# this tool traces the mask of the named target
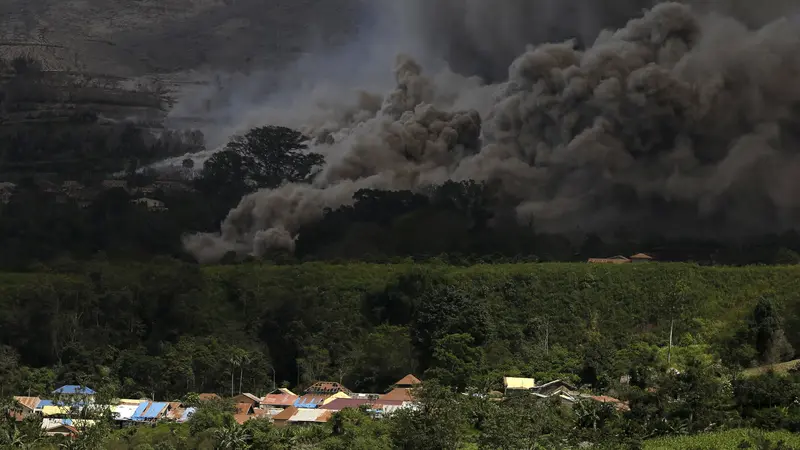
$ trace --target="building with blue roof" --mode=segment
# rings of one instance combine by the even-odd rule
[[[94,390],[88,387],[76,385],[64,385],[53,391],[52,393],[58,395],[82,395],[93,396],[97,393]]]

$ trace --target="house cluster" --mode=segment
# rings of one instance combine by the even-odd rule
[[[56,196],[57,201],[64,202],[71,200],[76,202],[82,207],[88,207],[102,191],[118,188],[137,198],[130,202],[147,208],[152,211],[166,211],[164,203],[151,197],[158,192],[170,192],[191,191],[191,187],[186,181],[178,180],[157,180],[147,186],[139,187],[130,185],[126,180],[118,179],[111,179],[103,180],[98,187],[88,187],[77,181],[71,180],[65,181],[60,184],[46,179],[40,179],[35,181],[38,188],[43,192]],[[17,189],[17,184],[10,182],[0,182],[0,203],[8,203]]]
[[[652,256],[642,253],[637,253],[637,254],[627,257],[619,255],[605,258],[592,258],[588,259],[588,263],[603,264],[617,264],[640,263],[650,262],[655,260]]]
[[[242,393],[231,398],[236,408],[234,416],[237,423],[242,424],[250,420],[269,420],[277,427],[328,422],[336,412],[349,408],[364,408],[376,418],[383,417],[404,408],[413,408],[415,404],[414,389],[422,383],[419,379],[409,374],[396,382],[388,392],[381,394],[353,392],[341,384],[334,382],[317,382],[298,395],[285,388],[277,389],[261,397],[248,393]],[[17,421],[34,414],[41,416],[43,431],[49,435],[77,436],[81,430],[94,425],[98,413],[109,412],[114,421],[121,427],[164,422],[182,423],[188,421],[197,408],[178,402],[162,402],[144,399],[120,399],[108,405],[98,404],[95,400],[96,393],[91,388],[69,384],[52,391],[54,400],[21,396],[14,397],[17,405],[9,412]],[[538,385],[533,378],[504,377],[504,392],[494,392],[493,398],[499,400],[520,395],[530,395],[540,399],[555,399],[569,407],[580,401],[591,401],[610,404],[622,411],[630,409],[626,403],[609,396],[598,396],[581,392],[573,385],[561,379]],[[198,395],[200,403],[221,399],[215,394],[206,393]]]
[[[411,374],[396,382],[391,390],[383,394],[370,394],[354,393],[339,383],[333,382],[317,382],[299,395],[287,389],[277,389],[261,397],[246,392],[232,397],[236,410],[234,417],[237,422],[242,424],[249,420],[260,419],[270,420],[277,426],[293,424],[323,423],[328,421],[334,413],[346,408],[365,407],[377,417],[411,406],[413,402],[412,389],[421,382]],[[96,392],[90,388],[76,385],[66,385],[52,392],[54,400],[25,396],[14,396],[15,406],[10,412],[12,417],[20,421],[31,415],[39,415],[42,419],[42,428],[47,435],[76,436],[81,430],[94,425],[95,421],[89,418],[104,412],[110,412],[112,418],[120,427],[167,422],[182,423],[188,421],[197,408],[179,402],[164,402],[145,399],[119,399],[108,405],[95,402]],[[198,395],[200,403],[221,399],[217,394],[206,393]]]
[[[537,385],[534,378],[504,377],[504,388],[503,397],[507,397],[521,395],[531,395],[539,399],[556,399],[565,406],[570,407],[581,401],[592,401],[600,403],[609,404],[621,411],[626,411],[630,409],[627,403],[615,398],[608,396],[600,396],[579,391],[577,387],[566,381],[562,380],[555,380],[543,384]]]

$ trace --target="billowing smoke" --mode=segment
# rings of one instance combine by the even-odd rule
[[[800,105],[800,23],[786,16],[753,28],[727,15],[707,14],[684,4],[663,2],[616,31],[602,31],[591,45],[577,32],[578,40],[532,46],[513,61],[504,82],[484,85],[477,79],[464,77],[444,68],[427,77],[414,59],[402,55],[396,62],[396,88],[383,98],[364,92],[312,119],[301,129],[312,136],[332,135],[335,143],[311,149],[326,155],[328,165],[311,185],[291,184],[247,196],[230,213],[218,233],[186,237],[186,248],[201,261],[216,261],[229,251],[259,255],[272,248],[292,249],[299,227],[320,218],[325,208],[348,204],[359,188],[420,189],[449,180],[487,181],[500,186],[507,197],[518,199],[517,217],[543,231],[611,232],[623,226],[645,234],[740,236],[800,227]],[[523,23],[517,33],[511,25],[506,36],[479,31],[479,23],[461,22],[442,26],[442,41],[465,39],[456,59],[469,62],[470,51],[482,59],[497,44],[497,59],[459,68],[492,77],[503,54],[528,39]],[[496,3],[496,13],[539,21],[543,10],[528,10],[522,0]],[[446,13],[450,0],[429,1],[433,16]],[[604,26],[602,19],[578,30],[590,34],[592,26]],[[468,1],[467,12],[490,2]],[[632,9],[642,2],[635,1],[622,5]]]

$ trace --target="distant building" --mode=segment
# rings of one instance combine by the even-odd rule
[[[414,401],[412,390],[422,383],[421,381],[413,375],[409,374],[394,384],[393,389],[380,397],[380,400],[407,401]]]
[[[152,211],[167,211],[165,204],[161,201],[149,198],[138,198],[140,199],[131,200],[131,202],[137,205],[144,206],[147,210]]]
[[[268,415],[273,416],[287,408],[293,406],[294,402],[298,399],[297,395],[287,389],[276,389],[276,390],[266,395],[260,402],[261,407],[268,412]]]
[[[13,397],[17,404],[18,411],[23,418],[35,413],[39,404],[41,400],[39,397],[14,396]]]
[[[599,264],[623,264],[630,263],[630,259],[620,255],[607,258],[591,258],[587,261],[590,263]]]
[[[504,377],[504,395],[508,395],[509,393],[520,392],[527,392],[535,386],[535,380],[532,378]]]
[[[51,393],[61,398],[59,403],[87,403],[89,404],[94,403],[96,392],[89,387],[77,385],[63,385]]]
[[[198,395],[199,400],[202,402],[206,401],[219,400],[222,398],[216,394],[212,393],[202,393]]]
[[[639,263],[652,261],[655,259],[651,256],[643,253],[638,253],[628,258],[620,255],[606,258],[591,258],[587,261],[590,263],[601,264],[616,264]]]
[[[634,263],[638,263],[649,262],[654,260],[654,258],[649,255],[642,253],[638,253],[630,257],[630,260]]]
[[[250,404],[254,408],[260,407],[262,399],[252,394],[248,393],[242,393],[233,397],[233,402],[236,404]]]

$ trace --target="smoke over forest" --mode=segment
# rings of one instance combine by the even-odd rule
[[[230,213],[218,232],[186,236],[184,246],[201,261],[216,261],[228,252],[259,255],[272,248],[292,250],[299,227],[321,218],[325,209],[350,204],[354,193],[364,188],[420,191],[449,180],[486,182],[495,187],[504,204],[512,202],[517,220],[545,232],[610,234],[622,227],[643,235],[739,237],[795,229],[800,225],[800,83],[800,24],[787,2],[759,2],[757,13],[747,9],[744,2],[682,4],[664,2],[642,12],[651,3],[637,0],[611,2],[611,6],[589,1],[414,1],[386,4],[370,30],[350,47],[299,61],[284,79],[322,80],[312,89],[297,83],[292,95],[273,97],[262,105],[242,104],[240,94],[228,98],[225,107],[236,118],[226,132],[264,124],[293,126],[313,138],[331,135],[334,140],[315,140],[310,150],[325,155],[327,164],[311,184],[292,184],[247,195]],[[382,92],[386,78],[395,85]],[[239,87],[253,90],[253,80]],[[394,60],[394,81],[388,76]],[[396,18],[390,25],[379,18]],[[377,66],[385,63],[384,78]]]

